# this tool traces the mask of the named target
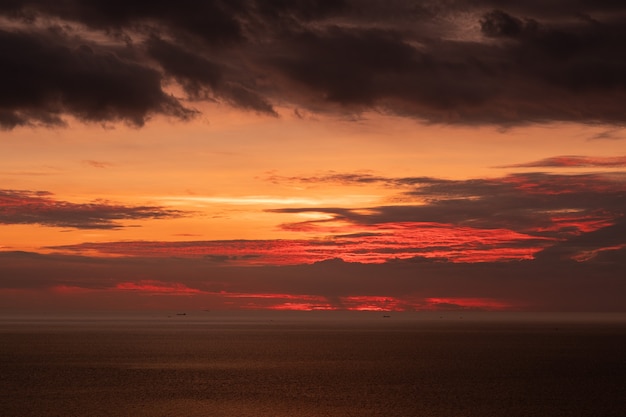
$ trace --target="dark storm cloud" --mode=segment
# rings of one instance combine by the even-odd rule
[[[621,18],[610,18],[604,22],[581,17],[576,21],[550,24],[543,24],[533,20],[523,21],[498,10],[486,14],[481,22],[481,31],[488,37],[497,39],[506,38],[512,41],[502,44],[509,56],[516,59],[519,66],[520,74],[535,78],[564,92],[603,92],[610,93],[612,88],[623,89],[626,84],[624,73],[626,63],[623,58],[623,41],[626,35]]]
[[[17,0],[0,4],[0,17],[9,23],[0,34],[0,54],[3,62],[0,77],[12,80],[0,103],[0,124],[6,128],[29,124],[61,124],[66,113],[87,121],[123,120],[139,126],[154,113],[184,118],[194,115],[184,101],[201,99],[221,101],[240,108],[273,115],[277,105],[344,114],[373,110],[439,123],[511,125],[555,121],[624,124],[626,117],[622,109],[626,98],[626,15],[622,2],[594,1],[505,2],[492,0],[463,2],[355,1],[219,1],[140,2],[133,0],[63,1]],[[174,97],[166,92],[169,79],[181,84],[188,97]]]
[[[51,193],[36,191],[10,190],[0,190],[0,224],[36,224],[53,227],[67,227],[81,229],[114,229],[124,227],[121,222],[125,220],[134,220],[168,218],[181,216],[183,212],[165,209],[157,206],[130,206],[118,205],[102,201],[79,204],[55,199]]]
[[[190,117],[192,112],[161,90],[161,78],[158,72],[146,66],[122,58],[116,54],[103,49],[95,50],[85,44],[72,45],[63,34],[52,32],[11,32],[0,29],[0,54],[2,58],[1,76],[3,80],[3,90],[0,96],[0,125],[6,128],[32,124],[57,125],[63,124],[62,114],[71,114],[83,120],[96,122],[122,120],[141,126],[151,113],[162,113],[184,118]]]
[[[170,43],[157,38],[152,38],[146,42],[147,50],[148,54],[159,62],[166,72],[179,81],[179,82],[191,96],[198,97],[201,95],[203,85],[214,89],[222,77],[222,69],[220,65],[211,61],[188,52]]]
[[[195,100],[216,98],[220,98],[236,107],[268,114],[276,114],[270,103],[256,92],[253,80],[237,80],[237,71],[232,68],[226,68],[220,64],[186,50],[181,47],[157,38],[152,38],[146,42],[147,53],[161,65],[166,74],[174,78],[183,88],[190,98]],[[224,76],[226,72],[230,73],[228,77]]]
[[[500,10],[495,10],[485,14],[480,22],[482,31],[486,36],[493,37],[507,37],[514,38],[519,36],[526,32],[532,32],[536,30],[537,23],[533,20],[530,20],[525,22],[506,13]]]
[[[9,17],[28,20],[42,19],[50,16],[73,22],[78,22],[92,28],[114,31],[120,33],[130,29],[142,28],[146,30],[156,27],[163,27],[163,30],[182,36],[189,34],[210,42],[231,42],[241,39],[241,25],[236,19],[242,8],[242,1],[206,1],[180,0],[175,3],[165,1],[145,2],[130,0],[63,0],[52,2],[44,0],[17,0],[7,2],[0,6],[0,11],[4,11]]]
[[[395,94],[392,90],[400,88],[408,71],[417,76],[420,57],[414,48],[404,42],[399,34],[389,30],[330,27],[323,31],[302,31],[284,40],[282,45],[278,45],[276,53],[271,59],[271,64],[291,79],[321,94],[325,101],[354,106],[372,106],[387,94]],[[294,51],[286,57],[282,52],[286,50]]]

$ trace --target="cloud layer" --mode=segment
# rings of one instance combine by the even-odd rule
[[[96,253],[145,257],[179,256],[197,258],[234,265],[281,265],[311,263],[337,258],[352,262],[367,263],[384,263],[398,260],[454,262],[459,263],[492,262],[554,257],[582,260],[604,252],[611,253],[625,245],[624,232],[626,213],[626,177],[621,173],[574,174],[567,175],[539,173],[511,174],[503,177],[486,179],[452,180],[424,177],[389,178],[371,175],[333,173],[325,176],[284,178],[273,176],[267,180],[297,182],[309,185],[336,183],[367,186],[377,182],[397,189],[398,193],[388,205],[355,208],[333,207],[292,207],[267,210],[274,213],[289,214],[315,213],[324,215],[312,220],[283,223],[280,228],[298,235],[306,235],[307,239],[162,242],[130,242],[88,243],[52,248],[73,253]]]
[[[566,260],[507,262],[465,264],[449,263],[398,262],[385,264],[360,264],[331,260],[310,265],[239,267],[226,267],[206,260],[175,257],[159,258],[98,258],[82,256],[46,255],[18,252],[0,252],[0,297],[2,309],[18,310],[22,308],[57,309],[158,309],[211,310],[253,308],[299,309],[440,310],[468,309],[489,310],[507,309],[537,311],[623,311],[626,291],[626,281],[618,272],[624,270],[624,248],[612,255],[585,262]]]
[[[155,113],[181,119],[194,117],[194,100],[216,101],[244,109],[276,116],[278,105],[346,115],[373,110],[439,123],[515,125],[538,122],[569,121],[622,125],[626,120],[622,108],[626,98],[625,9],[618,1],[591,1],[509,4],[488,0],[466,2],[354,1],[179,1],[175,5],[147,4],[136,1],[96,1],[68,0],[53,3],[40,0],[19,0],[0,4],[0,50],[2,79],[11,79],[0,99],[0,126],[7,129],[25,125],[60,125],[68,114],[85,121],[121,121],[140,126]],[[172,94],[177,84],[184,94]]]
[[[41,248],[46,254],[0,251],[0,305],[8,309],[20,309],[19,302],[44,308],[92,308],[253,309],[449,310],[622,311],[626,302],[626,281],[622,275],[626,265],[626,178],[619,172],[570,174],[529,173],[465,180],[447,180],[430,177],[391,177],[354,173],[332,173],[308,177],[269,177],[268,181],[294,183],[308,187],[339,183],[352,186],[382,184],[398,192],[387,205],[356,208],[326,207],[292,207],[272,210],[281,215],[315,212],[325,214],[313,220],[283,223],[281,227],[294,234],[295,238],[279,240],[129,241],[86,243]],[[57,201],[49,193],[3,190],[0,194],[0,219],[5,223],[23,223],[82,228],[111,228],[124,226],[124,220],[181,215],[158,207],[130,207],[101,203],[89,205]]]
[[[124,227],[124,221],[178,217],[184,214],[180,211],[154,206],[126,206],[103,201],[97,201],[89,203],[73,203],[55,199],[51,193],[43,191],[5,190],[0,189],[0,224],[36,224],[45,226],[84,229],[114,229]]]

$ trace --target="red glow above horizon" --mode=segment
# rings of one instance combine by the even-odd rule
[[[381,312],[461,310],[500,311],[515,309],[517,305],[507,301],[489,298],[455,297],[419,297],[411,295],[403,296],[350,295],[329,298],[321,295],[280,293],[250,293],[219,291],[208,291],[175,282],[163,282],[151,280],[140,280],[136,282],[120,282],[109,288],[84,288],[76,286],[60,285],[50,288],[51,293],[67,298],[106,297],[116,293],[126,293],[142,298],[173,296],[175,300],[180,296],[188,296],[182,304],[173,304],[186,309],[192,299],[223,307],[228,309],[232,308],[250,310],[318,311],[360,311]],[[2,290],[0,293],[12,293]],[[19,295],[25,295],[24,290]]]
[[[292,301],[270,306],[264,308],[275,310],[304,310],[308,311],[319,310],[373,311],[422,311],[451,309],[498,310],[505,310],[513,308],[513,304],[499,300],[487,298],[460,298],[456,297],[438,298],[428,298],[422,299],[411,297],[404,298],[385,296],[351,296],[337,297],[338,305],[320,302],[320,297],[302,296],[302,302],[294,302],[299,296],[287,295],[282,296]],[[315,303],[310,302],[311,298],[319,302]],[[251,295],[251,298],[257,297]]]
[[[267,310],[286,311],[335,311],[339,309],[328,304],[315,304],[303,302],[304,303],[290,302],[285,302],[287,303],[277,304],[262,308]],[[253,306],[248,308],[254,308]]]
[[[460,309],[498,310],[506,310],[514,307],[512,304],[497,300],[486,298],[470,298],[462,297],[458,298],[452,297],[447,298],[427,298],[426,301],[428,304],[429,308],[437,310],[449,308],[450,305]]]
[[[310,296],[301,296],[289,294],[280,295],[274,294],[270,296],[249,294],[244,297],[258,301],[246,304],[244,308],[251,309],[283,310],[296,311],[308,311],[329,310],[386,312],[417,311],[471,310],[486,311],[502,311],[515,309],[519,306],[506,301],[488,298],[448,297],[444,298],[440,297],[423,298],[409,297],[404,298],[385,296],[351,296],[337,297],[336,305],[326,300],[322,297]],[[286,301],[269,304],[260,302],[268,298],[277,300],[282,299]]]
[[[596,215],[575,215],[577,214],[554,216],[550,219],[553,223],[552,227],[542,229],[548,231],[556,231],[564,229],[576,229],[580,233],[586,233],[595,231],[605,227],[612,226],[614,223],[614,217],[606,213],[599,213]]]
[[[150,280],[142,280],[136,283],[130,282],[123,282],[116,284],[115,289],[123,291],[136,291],[154,294],[181,295],[193,295],[202,293],[202,290],[190,288],[183,284],[179,283],[166,283]]]
[[[596,249],[583,251],[573,256],[573,259],[578,262],[584,262],[590,260],[594,258],[598,255],[603,252],[607,252],[620,250],[626,248],[626,244],[618,244],[620,245],[615,245],[604,247],[598,248]]]
[[[78,295],[96,291],[99,290],[89,288],[85,288],[77,286],[63,285],[58,285],[51,288],[52,292],[63,295]]]
[[[64,251],[94,253],[103,256],[168,257],[205,257],[211,261],[242,266],[265,265],[284,265],[307,264],[337,258],[348,262],[371,263],[382,263],[393,260],[417,257],[430,258],[445,258],[451,262],[482,262],[532,259],[533,255],[545,246],[541,241],[548,243],[554,239],[528,235],[505,229],[483,229],[468,227],[456,227],[448,224],[415,222],[399,222],[379,225],[365,226],[344,225],[340,235],[308,240],[247,240],[176,242],[116,242],[57,247]],[[529,242],[520,246],[520,242]]]

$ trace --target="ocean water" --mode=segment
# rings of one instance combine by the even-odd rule
[[[508,416],[583,416],[622,417],[626,415],[626,318],[622,315],[519,315],[451,313],[408,314],[388,313],[321,313],[231,314],[208,312],[188,312],[184,315],[162,313],[114,315],[68,315],[62,316],[0,315],[0,417],[90,416],[292,416],[454,416],[501,417]]]

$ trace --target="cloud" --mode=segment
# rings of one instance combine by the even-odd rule
[[[481,30],[486,36],[496,38],[502,37],[509,38],[517,38],[529,32],[533,32],[537,30],[537,22],[533,20],[529,20],[523,21],[500,10],[492,10],[491,12],[485,13],[480,21]]]
[[[330,183],[344,185],[358,185],[381,184],[394,187],[406,186],[410,186],[435,182],[439,183],[445,180],[428,177],[402,177],[398,178],[381,176],[368,173],[343,173],[331,171],[330,172],[312,176],[282,176],[275,173],[269,173],[261,179],[269,182],[276,183],[296,183],[317,185]]]
[[[83,163],[92,167],[97,168],[108,168],[114,165],[114,164],[108,162],[92,160],[84,160]]]
[[[67,21],[81,23],[92,29],[115,30],[115,35],[132,28],[148,30],[154,27],[162,27],[170,34],[182,37],[188,34],[192,34],[203,40],[211,42],[227,42],[241,39],[241,26],[236,18],[242,7],[237,4],[231,5],[224,1],[205,1],[181,0],[173,7],[166,4],[154,4],[150,5],[133,0],[121,2],[70,0],[59,3],[50,3],[44,0],[18,0],[2,6],[0,8],[7,16],[25,20],[30,22],[52,17]]]
[[[167,209],[156,206],[127,206],[115,204],[104,201],[97,201],[89,203],[73,203],[55,199],[52,194],[44,191],[0,190],[0,224],[37,224],[52,227],[67,227],[81,229],[114,229],[124,227],[123,221],[133,220],[156,219],[178,217],[184,214],[180,211]]]
[[[0,304],[3,309],[23,310],[27,300],[38,308],[131,309],[143,308],[184,310],[262,308],[287,309],[363,309],[376,310],[505,309],[536,311],[623,311],[626,291],[626,282],[620,273],[625,268],[623,250],[612,258],[597,259],[584,262],[555,258],[516,262],[514,266],[509,262],[461,263],[399,261],[381,264],[360,264],[331,260],[308,265],[239,267],[217,265],[199,258],[127,258],[54,255],[41,255],[19,252],[0,252]]]
[[[336,174],[313,177],[291,177],[287,180],[352,182],[366,186],[373,181],[397,187],[401,203],[367,207],[292,207],[266,210],[271,213],[292,214],[310,213],[325,214],[310,220],[282,223],[282,230],[298,235],[306,234],[307,239],[195,241],[172,242],[156,241],[89,243],[48,248],[66,253],[94,253],[142,257],[178,256],[204,259],[208,262],[234,266],[249,265],[286,265],[307,264],[334,259],[362,263],[384,263],[398,260],[413,261],[425,260],[459,263],[518,261],[550,256],[564,256],[570,259],[581,259],[597,251],[601,252],[625,243],[621,226],[626,215],[626,177],[621,173],[569,174],[526,173],[488,179],[450,180],[413,177],[386,178],[367,174]]]
[[[314,113],[356,114],[366,111],[378,111],[435,123],[515,125],[559,121],[623,125],[626,120],[621,108],[626,96],[626,61],[622,50],[626,37],[623,4],[591,1],[509,4],[488,0],[461,2],[348,1],[241,2],[181,0],[174,5],[149,5],[133,0],[117,2],[69,0],[59,3],[36,0],[19,0],[0,5],[0,18],[6,23],[0,33],[1,77],[14,80],[0,100],[0,125],[8,129],[25,125],[61,125],[69,114],[87,122],[122,121],[140,126],[157,113],[185,120],[197,113],[188,105],[189,100],[218,101],[243,109],[276,116],[276,106],[288,106]],[[178,98],[169,92],[172,81],[181,86],[186,96]]]
[[[531,259],[534,254],[550,244],[551,239],[526,235],[505,230],[485,230],[441,224],[423,223],[389,223],[384,225],[360,226],[345,224],[326,231],[321,227],[317,232],[321,234],[326,232],[327,236],[320,239],[308,239],[203,241],[168,242],[164,241],[134,241],[76,244],[46,248],[62,253],[95,253],[106,256],[169,257],[200,258],[215,264],[236,266],[283,265],[309,264],[335,259],[361,263],[381,263],[402,259],[412,259],[416,257],[454,262],[486,262]],[[351,230],[373,230],[378,233],[361,233],[333,236],[332,232]],[[292,225],[294,232],[302,231]],[[312,227],[308,224],[297,226]]]
[[[415,33],[408,34],[388,29],[328,27],[317,31],[304,31],[301,37],[294,37],[284,49],[297,49],[296,55],[288,55],[289,59],[276,62],[276,67],[290,78],[323,95],[323,101],[356,108],[372,107],[437,122],[475,124],[494,123],[503,125],[556,120],[621,123],[623,118],[619,113],[618,97],[623,97],[625,62],[620,58],[621,43],[625,35],[621,25],[616,22],[608,22],[596,25],[583,20],[567,25],[549,21],[542,23],[532,20],[524,21],[501,11],[491,11],[475,18],[480,23],[482,39],[475,33],[473,40],[451,39],[442,34],[434,39]],[[312,71],[313,63],[321,64],[320,71]],[[377,61],[377,55],[386,58]]]
[[[505,302],[498,300],[479,298],[428,298],[426,301],[431,308],[437,310],[503,310],[514,306],[509,305]]]
[[[545,249],[536,255],[540,259],[553,258],[555,257],[573,259],[579,262],[584,262],[589,261],[600,262],[604,259],[609,259],[612,254],[623,254],[626,243],[626,216],[622,215],[614,221],[614,223],[605,227],[589,231],[571,237]]]
[[[599,133],[588,139],[591,140],[621,140],[625,137],[619,134],[622,132],[622,129],[609,129],[611,130],[606,130]]]
[[[0,126],[7,128],[28,125],[64,125],[63,115],[70,114],[84,121],[99,122],[122,120],[140,127],[150,115],[156,113],[166,114],[184,119],[192,116],[193,112],[161,90],[161,77],[159,72],[141,63],[124,58],[114,51],[101,46],[93,48],[87,44],[73,42],[68,36],[51,31],[12,32],[0,29],[0,50],[3,62],[0,75],[4,80],[9,80],[0,99]]]
[[[267,180],[321,185],[331,183],[364,186],[377,183],[397,190],[398,194],[391,199],[401,204],[386,205],[349,209],[338,207],[296,207],[276,209],[268,211],[286,213],[314,212],[327,214],[328,218],[285,226],[289,228],[319,227],[339,220],[361,225],[370,225],[400,222],[430,222],[480,228],[503,228],[525,233],[562,238],[569,234],[609,225],[626,213],[624,194],[626,187],[626,178],[622,172],[567,175],[530,172],[495,178],[482,178],[463,180],[453,180],[430,177],[386,177],[369,174],[331,173],[326,175],[291,177],[271,176]],[[557,157],[517,166],[561,165],[576,166],[581,165],[603,167],[622,166],[624,158]]]
[[[294,214],[312,212],[325,214],[326,218],[283,224],[284,230],[340,236],[354,234],[364,241],[384,240],[387,232],[395,236],[414,236],[406,240],[417,256],[448,259],[456,262],[489,261],[508,259],[526,259],[550,254],[558,249],[572,259],[579,252],[588,252],[625,243],[620,226],[626,216],[626,179],[622,173],[607,173],[567,175],[540,173],[526,173],[489,179],[441,180],[434,178],[389,178],[366,176],[367,181],[374,180],[388,185],[396,184],[402,203],[352,209],[336,207],[296,207],[268,210],[274,212]],[[345,181],[348,177],[356,184],[363,184],[358,176],[334,176],[316,177],[322,181]],[[430,242],[431,246],[414,243],[413,239],[419,242]],[[456,252],[453,242],[461,243]],[[404,257],[409,258],[410,251],[404,251]],[[424,247],[424,254],[417,251],[419,247]],[[481,241],[487,245],[481,248]]]
[[[184,49],[180,46],[153,37],[146,42],[148,54],[160,63],[166,74],[175,79],[183,88],[190,98],[197,100],[202,99],[210,100],[214,98],[221,99],[234,106],[239,108],[251,110],[276,116],[277,114],[269,102],[255,91],[255,83],[253,79],[237,79],[236,68],[227,68],[202,56],[193,53]],[[224,76],[226,72],[230,73],[228,77]]]
[[[561,167],[565,168],[590,167],[597,167],[608,168],[617,167],[621,168],[626,167],[626,156],[610,157],[567,156],[557,156],[536,161],[518,164],[507,165],[498,167],[499,168],[524,168],[547,167],[554,168]]]
[[[138,282],[120,282],[115,285],[115,290],[128,291],[133,291],[146,292],[150,294],[157,294],[180,295],[187,296],[201,293],[199,289],[190,288],[183,284],[177,283],[166,283],[158,281],[148,280],[141,280]]]

